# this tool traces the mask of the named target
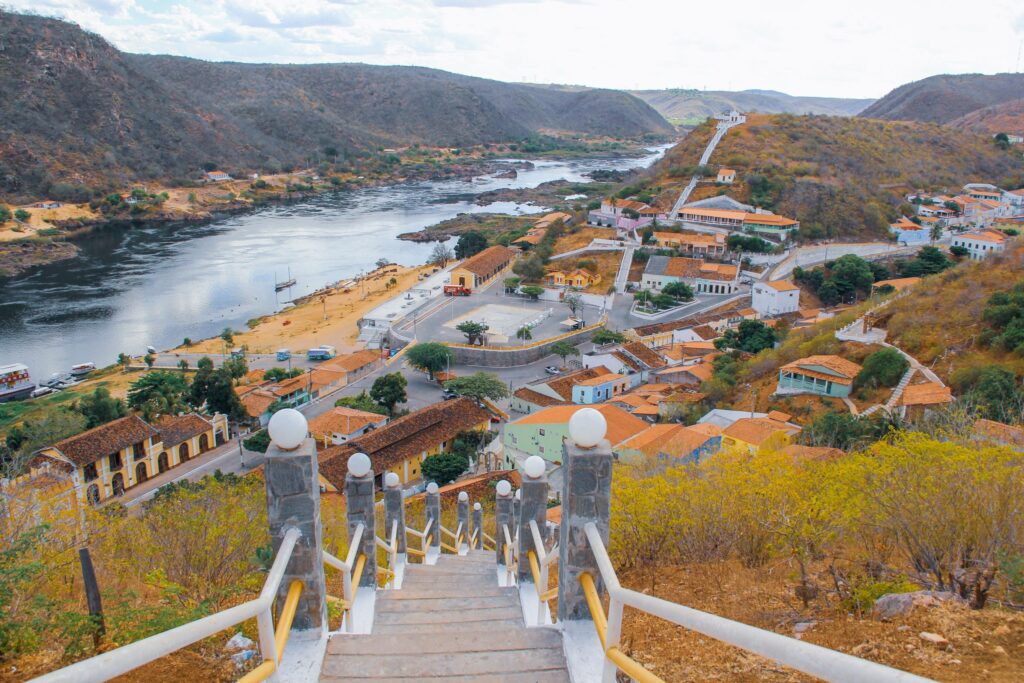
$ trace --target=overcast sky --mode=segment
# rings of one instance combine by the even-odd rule
[[[735,0],[731,3],[683,0],[0,0],[10,7],[68,19],[100,34],[125,51],[174,54],[213,60],[296,63],[349,61],[426,66],[508,81],[575,84],[616,88],[772,89],[798,95],[878,97],[902,83],[939,73],[991,73],[1021,70],[1024,8],[1020,0],[989,0],[976,8],[953,0],[861,0],[854,2],[783,0]]]

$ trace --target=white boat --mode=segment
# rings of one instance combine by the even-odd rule
[[[0,365],[0,403],[13,400],[28,398],[36,388],[35,384],[31,382],[28,367],[20,363]]]
[[[71,375],[74,377],[83,377],[93,372],[96,368],[95,364],[91,362],[72,365],[71,370]]]

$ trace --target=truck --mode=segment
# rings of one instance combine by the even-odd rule
[[[336,351],[335,347],[327,345],[324,345],[308,349],[307,354],[307,360],[328,360],[336,356]]]
[[[463,285],[445,285],[443,288],[444,295],[449,296],[469,296],[471,293],[471,289]]]

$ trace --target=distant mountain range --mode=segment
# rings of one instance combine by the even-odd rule
[[[1024,73],[1004,73],[994,75],[970,74],[934,76],[900,86],[861,112],[860,117],[894,120],[909,120],[940,123],[979,132],[998,132],[983,123],[985,119],[1002,116],[1005,111],[978,111],[1024,98]]]
[[[647,103],[622,91],[587,89],[572,92],[480,79],[425,68],[352,64],[264,65],[207,62],[186,58],[122,53],[98,36],[64,21],[0,11],[0,196],[43,196],[56,183],[112,188],[143,180],[194,175],[203,163],[212,162],[234,169],[270,170],[302,163],[328,145],[346,154],[399,145],[457,146],[519,140],[540,133],[627,137],[674,134],[672,126]]]
[[[709,91],[678,89],[661,90],[636,90],[631,93],[648,103],[674,124],[692,126],[699,124],[709,116],[733,109],[743,112],[809,114],[820,114],[840,116],[854,116],[872,104],[874,100],[819,97],[798,97],[771,90],[719,91]]]

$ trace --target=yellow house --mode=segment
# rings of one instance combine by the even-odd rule
[[[727,449],[737,447],[746,449],[751,453],[755,453],[763,446],[784,447],[790,444],[793,437],[801,431],[800,427],[787,422],[792,416],[778,411],[773,411],[764,417],[744,418],[737,420],[723,431],[722,438],[722,448]]]
[[[584,289],[590,286],[598,284],[601,280],[601,276],[583,269],[577,269],[567,273],[560,271],[554,271],[547,274],[552,285],[559,286],[567,286]]]
[[[137,416],[131,415],[83,432],[37,451],[33,468],[55,464],[62,466],[69,472],[72,484],[80,501],[95,505],[110,498],[120,496],[127,490],[215,446],[227,436],[227,419],[222,415],[215,415],[211,421],[196,414],[166,416],[153,425],[148,424]]]
[[[426,457],[440,453],[450,448],[456,436],[464,431],[486,431],[492,415],[471,399],[465,397],[434,404],[406,415],[366,434],[340,445],[327,448],[318,453],[320,484],[324,491],[343,491],[348,460],[354,453],[361,452],[369,455],[378,488],[382,486],[384,474],[393,471],[404,485],[421,479],[421,463]]]
[[[466,287],[470,289],[474,289],[483,285],[490,281],[505,269],[512,261],[514,254],[509,248],[500,245],[496,245],[485,249],[477,254],[465,260],[460,264],[452,269],[449,280],[449,285]]]

